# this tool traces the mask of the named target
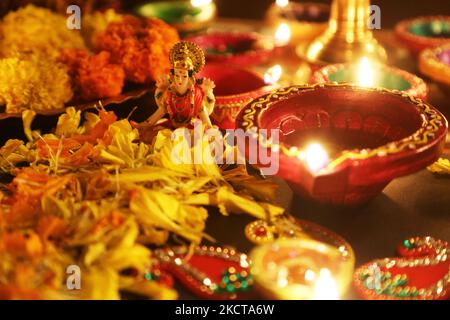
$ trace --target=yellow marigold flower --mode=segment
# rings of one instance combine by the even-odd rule
[[[37,7],[32,5],[29,5],[5,16],[0,25],[0,56],[5,57],[11,57],[18,53],[42,53],[49,57],[56,58],[59,56],[61,49],[68,48],[86,48],[83,39],[78,30],[71,30],[67,28],[67,22],[66,17],[57,14],[47,9]]]
[[[0,59],[0,103],[6,106],[6,113],[17,113],[27,109],[38,111],[58,109],[63,108],[65,103],[71,100],[73,93],[67,67],[63,64],[38,55],[30,55],[26,56]]]

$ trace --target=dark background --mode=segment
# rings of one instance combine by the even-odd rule
[[[424,1],[402,0],[375,0],[371,3],[380,6],[382,13],[382,27],[388,28],[393,26],[397,22],[402,19],[412,17],[423,15],[434,15],[439,14],[446,15],[450,15],[450,0],[428,0]],[[261,19],[267,9],[275,0],[219,0],[215,2],[219,5],[219,15],[227,17],[252,18],[257,19]],[[308,0],[308,2],[328,3],[331,4],[331,0],[322,0],[312,1]],[[307,1],[297,1],[295,2],[307,2]]]
[[[450,15],[450,0],[423,0],[419,1],[415,0],[373,0],[372,3],[380,6],[382,11],[382,28],[391,28],[400,20],[407,18],[423,15]],[[152,0],[0,0],[0,16],[11,10],[30,2],[40,5],[47,6],[64,13],[68,4],[77,4],[85,8],[109,6],[119,7],[121,5],[123,9],[131,9],[139,3],[152,2]],[[276,0],[214,0],[219,7],[219,17],[232,18],[262,19],[267,9]],[[297,0],[294,2],[308,2],[327,3],[331,4],[331,0],[311,0],[303,1]],[[162,0],[153,0],[157,2]]]
[[[450,0],[423,0],[419,1],[415,0],[373,0],[372,3],[380,6],[382,13],[382,27],[386,28],[390,28],[396,24],[401,19],[423,15],[450,15]],[[219,9],[219,16],[224,17],[263,19],[266,9],[276,0],[215,0]],[[327,3],[331,4],[331,0],[315,0],[301,1],[297,0],[296,2],[310,2]],[[128,7],[133,3],[140,2],[135,0],[122,2]]]

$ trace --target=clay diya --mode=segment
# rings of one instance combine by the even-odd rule
[[[257,33],[239,32],[217,32],[191,37],[185,40],[193,42],[200,46],[206,53],[207,62],[212,62],[228,64],[233,64],[245,66],[255,65],[264,63],[275,54],[277,48],[274,39]]]
[[[253,277],[249,270],[250,262],[246,254],[241,253],[232,248],[222,247],[204,246],[191,248],[183,246],[181,247],[172,247],[156,250],[155,255],[159,265],[160,270],[174,276],[181,283],[188,289],[197,296],[204,299],[227,300],[241,299],[251,297],[251,292],[253,285]]]
[[[395,28],[395,32],[397,36],[412,53],[417,56],[422,50],[439,46],[450,42],[450,16],[428,16],[426,17],[421,17],[413,19],[401,21]]]
[[[382,64],[378,64],[371,66],[364,63],[365,59],[359,64],[339,64],[329,65],[315,72],[312,77],[311,83],[327,83],[331,82],[344,83],[348,83],[366,86],[380,87],[392,90],[397,90],[421,99],[426,100],[428,92],[428,87],[422,79],[410,73],[400,69]],[[371,71],[366,69],[371,67]]]
[[[338,299],[344,295],[351,283],[354,264],[354,259],[350,258],[339,249],[318,241],[307,239],[282,239],[255,248],[250,254],[252,265],[251,270],[255,280],[256,288],[269,299],[294,300],[325,300]]]
[[[291,1],[284,6],[274,3],[269,9],[266,17],[268,24],[275,28],[284,23],[288,25],[291,31],[292,41],[297,44],[300,43],[310,42],[326,30],[330,14],[330,6],[326,4],[310,3],[300,3]]]
[[[448,258],[450,253],[449,245],[447,242],[429,237],[415,237],[404,241],[398,248],[399,257],[378,259],[370,262],[358,268],[354,275],[354,286],[359,295],[364,299],[373,300],[445,300],[450,298],[450,262]]]
[[[378,88],[369,88],[340,84],[318,84],[313,86],[295,86],[275,91],[251,102],[243,108],[236,121],[236,126],[248,131],[257,144],[275,158],[279,156],[279,168],[277,175],[284,179],[300,194],[321,202],[343,205],[355,205],[367,202],[379,194],[392,179],[416,172],[435,162],[443,151],[448,125],[447,121],[441,113],[427,103],[401,92]],[[256,165],[263,169],[266,168],[258,158]],[[243,151],[249,160],[249,145]],[[278,144],[274,139],[274,132],[280,135]]]
[[[191,1],[161,1],[142,4],[135,8],[135,13],[140,16],[145,17],[157,17],[174,26],[179,31],[182,33],[188,33],[200,31],[206,29],[217,16],[217,9],[216,4],[212,1],[193,0]]]
[[[419,63],[419,68],[422,73],[434,81],[438,83],[443,90],[449,94],[450,94],[450,43],[433,49],[427,49],[422,52],[420,56]]]
[[[199,77],[205,77],[213,80],[216,86],[214,90],[216,98],[216,104],[212,116],[212,120],[222,129],[235,129],[235,120],[242,107],[254,99],[275,89],[275,85],[266,85],[263,76],[256,72],[236,66],[217,64],[212,63],[205,66],[205,68],[200,72]]]

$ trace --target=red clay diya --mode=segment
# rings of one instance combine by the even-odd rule
[[[450,16],[427,16],[401,21],[395,28],[395,32],[397,36],[411,52],[413,54],[417,56],[422,50],[439,46],[450,42]]]
[[[354,275],[354,285],[357,292],[362,298],[370,300],[444,300],[450,298],[450,263],[449,259],[450,251],[448,243],[440,240],[429,237],[420,238],[416,237],[404,241],[398,248],[400,258],[387,258],[376,260],[364,265],[357,269]]]
[[[292,42],[296,44],[306,42],[310,42],[326,30],[330,14],[330,6],[327,4],[309,3],[290,2],[285,7],[281,6],[275,3],[270,7],[267,13],[267,23],[276,28],[285,22],[291,30]]]
[[[277,175],[286,180],[296,192],[321,202],[344,205],[357,205],[368,201],[378,195],[392,179],[416,172],[435,162],[443,151],[448,125],[447,121],[441,113],[427,103],[401,92],[378,88],[367,88],[341,84],[318,84],[313,86],[295,86],[275,91],[251,102],[243,108],[236,121],[236,126],[252,133],[250,137],[274,159],[274,155],[279,157],[279,169]],[[278,130],[281,142],[274,141],[270,129]],[[249,160],[249,146],[243,151]],[[266,168],[258,158],[257,165],[261,168]],[[268,131],[261,133],[261,129]]]
[[[176,278],[188,289],[200,298],[209,299],[224,300],[242,298],[248,296],[253,286],[253,277],[250,272],[250,264],[248,256],[231,248],[227,248],[208,246],[195,247],[192,253],[187,246],[161,249],[155,252],[155,256],[159,263],[159,270],[171,274]]]
[[[419,63],[419,68],[422,73],[434,81],[438,83],[443,90],[449,94],[450,94],[450,44],[448,44],[432,49],[427,49],[422,52],[420,56]]]
[[[373,87],[380,87],[392,90],[397,90],[413,96],[422,100],[426,100],[428,92],[428,87],[422,79],[406,71],[393,67],[378,63],[373,66]],[[361,64],[332,64],[334,65],[329,65],[315,72],[312,77],[311,82],[314,83],[326,83],[333,82],[342,83],[361,84],[361,77],[365,71],[361,68]]]
[[[257,33],[239,32],[216,32],[187,38],[187,40],[195,43],[201,47],[205,52],[206,56],[208,62],[214,62],[226,64],[233,64],[245,66],[255,65],[264,63],[275,54],[277,48],[273,39],[269,37]]]
[[[235,120],[242,107],[254,99],[273,90],[275,86],[266,84],[263,76],[256,72],[236,66],[217,64],[207,64],[198,76],[208,78],[214,81],[216,87],[214,91],[216,98],[216,103],[212,117],[213,121],[222,129],[235,129]]]

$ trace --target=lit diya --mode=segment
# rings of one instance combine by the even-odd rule
[[[299,194],[308,196],[318,201],[336,204],[354,205],[366,202],[379,194],[392,179],[416,172],[435,162],[443,151],[448,125],[447,121],[441,113],[427,103],[401,92],[378,88],[367,88],[341,84],[318,84],[313,86],[295,86],[275,91],[251,102],[243,108],[236,121],[236,126],[254,133],[250,135],[266,152],[279,157],[279,168],[277,175],[286,180]],[[280,134],[280,142],[274,141],[274,132]],[[249,160],[249,145],[243,151]],[[267,167],[258,159],[257,164],[260,168]],[[267,133],[262,134],[260,129],[266,129]]]
[[[211,79],[216,85],[214,90],[216,102],[213,114],[211,116],[213,121],[222,129],[235,129],[235,120],[242,107],[254,99],[273,90],[275,86],[266,82],[263,76],[258,73],[248,69],[230,65],[225,67],[221,64],[210,63],[200,72],[199,76]]]
[[[312,78],[312,83],[326,83],[331,82],[356,84],[361,86],[374,87],[380,87],[392,90],[398,90],[426,101],[428,92],[428,88],[425,82],[420,78],[410,73],[400,69],[377,63],[373,64],[366,58],[362,58],[359,64],[339,64],[329,65],[315,72]]]
[[[260,64],[265,62],[274,55],[276,48],[275,40],[273,38],[256,33],[248,32],[217,32],[191,37],[186,40],[196,43],[205,51],[208,62],[214,62],[228,64],[233,64],[247,66]]]
[[[310,3],[302,3],[285,0],[278,0],[270,7],[267,13],[267,20],[270,25],[274,27],[278,27],[285,24],[290,28],[292,40],[295,44],[307,42],[310,42],[326,30],[330,13],[330,6],[326,4]]]
[[[199,31],[207,28],[217,15],[217,8],[215,3],[211,0],[193,0],[189,1],[160,1],[142,4],[135,8],[135,13],[138,15],[144,17],[157,17],[174,26],[179,31],[183,33],[187,33]]]
[[[444,91],[450,94],[450,44],[448,44],[432,49],[427,49],[422,52],[420,56],[419,63],[419,68],[422,73],[433,80],[433,81],[437,82]]]
[[[426,17],[421,17],[413,19],[401,21],[396,27],[395,30],[397,36],[414,55],[418,55],[422,50],[439,46],[450,42],[450,16],[428,16]]]
[[[282,239],[255,248],[250,254],[252,265],[251,270],[255,280],[256,287],[268,298],[286,300],[336,300],[343,296],[351,283],[354,264],[354,260],[347,255],[345,251],[318,241],[307,239]]]

